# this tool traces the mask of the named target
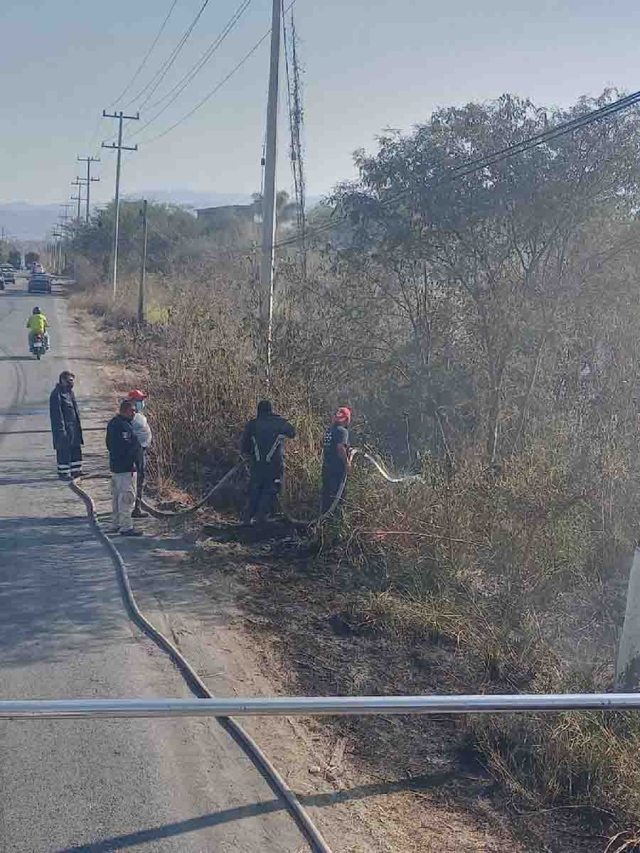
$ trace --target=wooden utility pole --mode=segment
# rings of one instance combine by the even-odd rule
[[[84,182],[82,178],[78,177],[76,179],[73,183],[72,181],[72,186],[78,186],[78,196],[72,196],[70,200],[77,201],[77,223],[79,226],[81,219],[81,207],[82,197],[81,190]]]
[[[58,226],[62,233],[63,237],[60,238],[58,245],[58,272],[63,273],[66,267],[66,257],[63,248],[63,240],[68,236],[67,231],[67,224],[69,217],[68,210],[74,206],[70,204],[66,203],[59,206],[62,208],[61,221]]]
[[[265,381],[268,389],[271,373],[273,317],[274,287],[274,248],[276,228],[276,180],[278,99],[281,31],[281,0],[273,0],[269,82],[267,110],[264,190],[262,202],[262,251],[260,276],[263,311],[262,321],[265,331],[264,354]]]
[[[112,276],[113,298],[115,301],[117,293],[117,273],[118,251],[119,217],[120,195],[121,155],[123,150],[132,151],[138,151],[138,146],[129,147],[122,144],[123,128],[123,120],[139,120],[139,112],[134,116],[125,115],[122,111],[112,114],[110,114],[103,110],[103,117],[117,119],[119,123],[118,132],[118,143],[102,143],[102,148],[115,149],[117,152],[114,223],[113,241],[112,262]]]
[[[138,324],[143,325],[145,318],[145,296],[146,274],[147,247],[148,227],[148,217],[147,212],[148,204],[146,198],[143,202],[143,207],[140,212],[143,222],[141,265],[138,300]]]
[[[92,163],[99,163],[101,158],[95,158],[88,156],[83,158],[78,155],[77,160],[80,162],[86,162],[87,166],[87,175],[83,182],[86,187],[86,213],[85,220],[88,225],[89,223],[90,209],[90,187],[91,183],[100,181],[100,178],[92,177],[91,174],[91,167]]]

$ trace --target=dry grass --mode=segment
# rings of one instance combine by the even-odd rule
[[[632,528],[624,519],[605,530],[602,507],[588,477],[571,460],[571,434],[554,428],[553,437],[540,434],[525,451],[507,458],[499,475],[488,471],[474,448],[458,457],[455,473],[427,455],[423,459],[424,485],[389,487],[360,464],[350,480],[344,525],[341,532],[321,530],[317,556],[285,571],[283,583],[253,575],[249,585],[263,592],[256,600],[281,636],[287,636],[299,686],[312,692],[551,692],[608,690],[612,685],[612,664]],[[131,287],[115,308],[100,289],[74,298],[120,331],[121,356],[148,362],[154,441],[153,469],[164,490],[173,482],[198,493],[235,463],[241,426],[252,414],[262,386],[255,359],[257,328],[236,300],[251,301],[251,289],[237,286],[231,296],[215,281],[216,299],[197,288],[171,297],[169,319],[138,330],[132,323]],[[592,713],[468,718],[456,729],[455,738],[473,752],[513,800],[535,810],[577,808],[586,835],[597,816],[599,831],[616,835],[607,853],[635,850],[634,830],[640,810],[640,727],[630,715]],[[317,506],[321,428],[328,401],[317,398],[303,377],[283,372],[273,376],[272,395],[276,407],[296,422],[299,437],[289,445],[286,499],[299,515],[313,517]],[[379,746],[381,761],[391,760],[391,748],[370,721],[349,729]],[[426,736],[421,726],[393,724],[396,735],[407,738],[418,756]],[[335,621],[329,633],[343,632],[339,651],[328,653],[322,611]],[[592,840],[578,850],[604,849]],[[223,499],[233,506],[238,496],[229,492]]]

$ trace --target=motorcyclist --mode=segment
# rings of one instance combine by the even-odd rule
[[[33,342],[37,334],[42,334],[44,339],[45,347],[48,351],[49,347],[49,339],[47,319],[39,307],[34,307],[32,314],[28,321],[26,326],[29,331],[29,350],[33,352]]]

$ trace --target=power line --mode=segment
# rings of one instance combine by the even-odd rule
[[[441,183],[448,180],[456,180],[544,144],[554,139],[580,129],[640,103],[640,90],[603,107],[582,115],[514,144],[479,158],[470,160],[458,166],[445,171],[443,175],[435,179],[435,183]],[[307,236],[313,236],[330,230],[347,221],[348,216],[343,216],[307,231]],[[380,206],[385,207],[402,200],[412,193],[414,189],[407,189],[380,202]],[[301,240],[299,235],[275,243],[274,249],[295,244]]]
[[[157,135],[147,140],[143,141],[147,145],[160,139],[172,131],[187,120],[215,95],[240,69],[269,37],[271,33],[271,27],[248,52],[240,61],[201,101],[179,120],[164,131]],[[293,0],[284,12],[288,12],[295,4],[297,0]]]
[[[109,108],[111,108],[120,101],[129,90],[145,66],[151,54],[155,48],[173,12],[178,0],[173,0],[172,4],[154,40],[137,69],[125,88],[117,98],[111,103]]]
[[[139,109],[144,108],[174,63],[210,1],[211,0],[204,0],[198,12],[178,43],[160,69],[138,95],[128,102],[125,109],[140,98],[146,93],[146,98],[139,104]]]
[[[149,107],[153,109],[168,98],[171,98],[159,111],[133,134],[134,136],[141,132],[158,118],[179,96],[202,69],[231,32],[253,0],[243,0],[243,2],[220,33],[198,61],[174,88]]]

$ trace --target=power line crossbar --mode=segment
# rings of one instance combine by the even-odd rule
[[[0,701],[0,719],[25,720],[29,719],[136,718],[274,716],[417,715],[440,714],[551,712],[574,711],[609,711],[640,710],[640,693],[598,693],[590,694],[445,695],[405,696],[303,697],[208,699],[110,700],[52,700]]]

